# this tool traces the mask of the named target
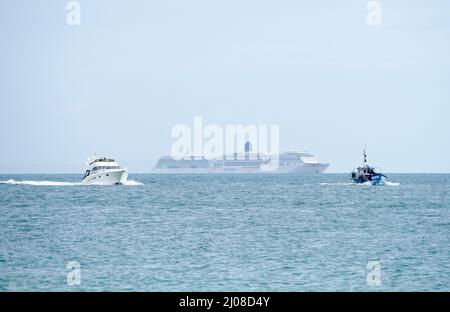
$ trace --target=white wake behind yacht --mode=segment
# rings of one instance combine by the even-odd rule
[[[88,160],[88,164],[90,167],[90,169],[86,171],[81,184],[88,185],[111,185],[126,184],[128,177],[128,172],[127,168],[122,169],[119,165],[114,159],[100,158],[96,158],[92,161]]]

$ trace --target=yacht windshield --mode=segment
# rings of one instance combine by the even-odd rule
[[[120,169],[120,167],[118,166],[98,166],[96,167],[95,167],[91,170],[95,171],[100,170],[115,169]]]

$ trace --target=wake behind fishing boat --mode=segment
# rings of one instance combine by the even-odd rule
[[[126,184],[128,179],[128,172],[127,168],[121,169],[118,163],[116,163],[114,159],[100,158],[95,158],[92,162],[89,158],[87,163],[90,167],[90,169],[86,171],[82,181],[82,185],[111,185]]]
[[[367,164],[367,158],[366,151],[364,151],[363,155],[364,159],[363,166],[356,169],[357,170],[352,172],[351,176],[354,182],[358,184],[363,184],[368,183],[374,185],[381,185],[385,183],[386,177],[385,175],[381,173],[377,173],[375,169]]]

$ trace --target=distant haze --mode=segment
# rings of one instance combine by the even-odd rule
[[[362,162],[362,149],[367,148],[369,162],[387,172],[450,172],[450,1],[380,0],[382,17],[380,26],[369,26],[366,21],[368,1],[230,0],[115,1],[101,0],[81,1],[81,26],[69,26],[66,22],[66,0],[34,1],[14,0],[0,3],[0,173],[80,173],[84,171],[86,158],[94,153],[114,158],[133,172],[149,172],[159,157],[170,152],[172,128],[178,124],[192,125],[194,116],[202,116],[204,124],[279,124],[281,149],[306,150],[316,155],[319,160],[332,164],[327,172],[349,172]]]

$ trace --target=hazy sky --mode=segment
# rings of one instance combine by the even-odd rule
[[[173,0],[167,1],[81,0],[81,26],[69,26],[66,22],[66,1],[0,0],[0,173],[33,173],[84,172],[86,158],[93,153],[113,157],[133,172],[149,172],[159,156],[170,153],[172,127],[178,124],[193,124],[193,116],[201,116],[205,124],[279,124],[282,149],[293,148],[310,151],[331,165],[329,172],[348,172],[361,162],[361,149],[367,147],[370,162],[389,172],[450,172],[450,1],[380,0],[382,17],[380,27],[370,27],[366,22],[366,0],[317,1],[283,0]]]

